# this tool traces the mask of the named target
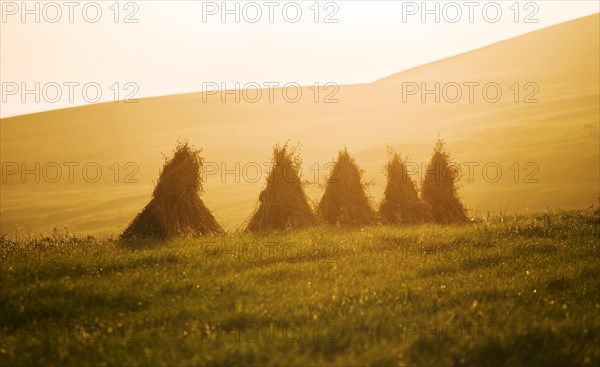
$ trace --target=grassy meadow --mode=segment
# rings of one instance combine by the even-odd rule
[[[88,366],[297,365],[474,366],[542,366],[599,365],[600,356],[600,216],[590,210],[506,218],[490,218],[462,226],[425,225],[406,227],[375,226],[356,229],[321,227],[295,232],[254,235],[242,233],[167,241],[123,242],[110,238],[82,237],[59,231],[50,237],[1,238],[0,365]]]
[[[254,101],[201,92],[141,98],[135,103],[108,102],[0,118],[0,366],[600,366],[600,212],[596,207],[600,177],[600,14],[595,13],[361,84],[305,85],[297,90],[305,97],[291,103],[280,86],[272,91],[276,97]],[[245,62],[222,59],[228,75],[255,75],[251,65],[265,59],[245,59],[245,49],[277,63],[285,48],[261,38],[265,48],[248,45],[239,50],[204,32],[193,45],[182,44],[179,36],[168,44],[193,49],[214,40],[222,50],[234,49]],[[275,179],[271,156],[273,145],[288,143],[300,152],[291,180]],[[190,169],[163,170],[174,144],[183,140],[202,150],[203,166],[191,159]],[[461,215],[461,225],[406,224],[413,216],[397,216],[421,207],[437,223],[452,203]],[[416,185],[409,191],[404,181],[386,191],[388,153],[394,151],[408,168],[393,177],[410,178]],[[148,213],[135,235],[163,235],[171,240],[125,240],[119,236],[140,211]],[[334,156],[345,148],[360,166],[338,180]],[[181,69],[132,49],[159,77]],[[97,45],[81,36],[92,57],[117,65],[127,54],[101,55]],[[191,228],[196,232],[214,214],[213,224],[224,234],[177,238]],[[286,69],[320,70],[325,53],[301,55],[314,62],[285,65]],[[429,47],[425,42],[416,49],[373,39],[373,45],[417,54]],[[389,203],[389,218],[402,218],[399,225],[370,224],[383,218],[380,203]],[[152,50],[173,58],[173,54],[158,47],[162,38],[151,32]],[[338,225],[361,214],[369,220],[357,227]],[[431,149],[436,136],[447,142],[447,155]],[[263,231],[271,223],[292,228],[311,228],[292,231]],[[326,48],[346,66],[347,58],[331,45]],[[153,193],[164,172],[170,185]],[[329,183],[340,182],[338,195],[328,195]],[[213,75],[212,70],[188,60],[178,60]],[[452,174],[438,177],[431,167],[448,168]],[[429,176],[451,185],[425,185]],[[38,57],[44,64],[40,71],[53,70],[46,57]],[[462,98],[446,98],[454,85]],[[444,156],[444,165],[428,165],[437,156]],[[497,86],[496,98],[489,98],[487,86]],[[224,56],[201,52],[206,61]],[[144,43],[126,32],[118,37]],[[408,86],[421,88],[419,94],[409,94]],[[83,74],[88,79],[105,67]],[[115,40],[98,31],[105,43]],[[125,68],[122,75],[136,80]],[[359,28],[369,38],[370,28]]]

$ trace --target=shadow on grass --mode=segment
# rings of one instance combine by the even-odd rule
[[[154,249],[165,247],[171,242],[169,239],[149,238],[144,238],[129,240],[119,238],[115,241],[118,248],[129,250]]]

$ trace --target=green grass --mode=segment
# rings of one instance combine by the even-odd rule
[[[371,227],[360,229],[321,228],[260,236],[245,234],[158,242],[122,243],[64,234],[16,240],[1,238],[0,364],[20,366],[162,365],[282,365],[497,366],[544,366],[597,365],[600,361],[600,224],[599,217],[586,212],[512,219],[507,221],[481,222],[466,226]]]

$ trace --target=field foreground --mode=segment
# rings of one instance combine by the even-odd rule
[[[243,234],[155,243],[129,243],[57,233],[54,237],[17,240],[1,238],[0,365],[120,365],[247,365],[359,365],[420,366],[485,365],[538,366],[598,365],[600,358],[600,219],[588,211],[581,213],[546,214],[533,217],[478,222],[467,226],[372,227],[361,229],[316,228],[299,232],[259,236]]]

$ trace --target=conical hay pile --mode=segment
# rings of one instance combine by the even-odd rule
[[[339,225],[358,226],[371,224],[376,222],[376,216],[367,197],[363,183],[361,182],[362,172],[346,149],[339,152],[338,158],[330,176],[326,183],[325,192],[318,206],[318,213],[320,217],[330,224],[335,225]]]
[[[195,150],[186,143],[179,143],[175,150],[172,158],[166,161],[159,175],[159,179],[153,192],[153,198],[143,210],[138,214],[124,231],[121,237],[125,239],[148,238],[168,238],[183,235],[195,235],[225,232],[198,196],[202,190],[201,177],[202,160],[199,155],[200,152]]]
[[[433,222],[434,218],[430,206],[419,199],[415,183],[408,174],[405,164],[397,153],[392,153],[390,161],[386,164],[386,172],[388,180],[384,194],[384,198],[380,205],[379,214],[383,222],[387,224],[411,224],[427,222]]]
[[[315,225],[317,220],[306,195],[299,174],[301,162],[295,151],[288,148],[286,143],[283,147],[275,146],[273,153],[273,166],[267,178],[266,188],[260,194],[258,207],[249,220],[246,228],[250,231],[283,230],[289,229],[304,228]]]
[[[446,224],[465,223],[469,221],[466,209],[458,197],[456,183],[458,173],[456,167],[452,165],[450,157],[446,151],[442,140],[438,139],[434,148],[434,153],[428,165],[421,192],[423,200],[430,204],[435,218],[436,222]]]

